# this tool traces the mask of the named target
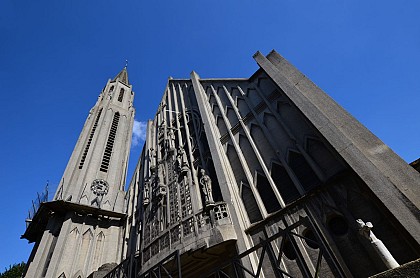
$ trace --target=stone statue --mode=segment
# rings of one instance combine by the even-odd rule
[[[143,203],[144,205],[148,205],[150,201],[149,192],[149,182],[148,179],[145,183],[144,190]]]
[[[179,169],[180,170],[182,166],[183,154],[184,151],[182,147],[180,147],[177,152],[177,165]]]
[[[372,223],[370,222],[368,222],[364,223],[361,219],[357,219],[356,222],[358,223],[359,229],[359,233],[366,238],[371,242],[378,240],[371,230],[373,227]]]
[[[178,150],[177,159],[179,169],[181,172],[182,173],[187,173],[189,170],[189,168],[186,153],[183,147],[181,145]]]
[[[166,186],[162,184],[159,183],[159,192],[158,201],[159,217],[160,229],[161,231],[165,229],[166,225]]]
[[[360,219],[356,220],[359,228],[359,232],[364,238],[368,239],[371,245],[380,258],[389,269],[395,268],[400,266],[386,247],[381,240],[378,239],[371,230],[373,226],[371,222],[366,222],[366,223]]]
[[[158,137],[162,137],[164,134],[164,133],[166,126],[165,120],[164,118],[158,128]]]
[[[202,185],[202,189],[205,197],[205,203],[206,205],[211,204],[215,203],[214,202],[212,194],[212,182],[210,178],[206,173],[204,169],[201,169],[200,174],[201,172],[200,184]]]
[[[151,163],[156,156],[155,150],[152,148],[150,148],[149,151],[149,160]]]
[[[156,169],[155,159],[156,155],[156,153],[154,149],[152,148],[150,148],[148,153],[148,157],[150,165],[151,172],[154,173],[155,173]]]
[[[167,146],[169,150],[175,150],[175,134],[173,130],[175,128],[169,128],[167,136]]]

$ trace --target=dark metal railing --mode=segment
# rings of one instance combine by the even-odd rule
[[[28,217],[26,220],[27,227],[29,225],[39,208],[41,204],[41,203],[49,201],[48,200],[48,181],[43,192],[39,193],[37,191],[37,198],[34,200],[32,200],[32,205],[28,211]]]
[[[135,277],[136,269],[135,260],[133,255],[132,255],[126,259],[117,266],[107,274],[102,278],[128,278]]]
[[[143,272],[139,272],[140,268],[138,266],[139,258],[132,255],[126,259],[117,266],[102,278],[156,278],[154,277],[180,278],[182,277],[181,268],[181,264],[179,251],[177,250],[163,259],[158,263],[152,267]]]
[[[179,250],[176,251],[169,255],[154,266],[138,275],[136,278],[149,278],[156,277],[160,278],[162,277],[173,278],[177,277],[178,278],[182,278],[181,264]]]
[[[312,217],[306,205],[294,204],[292,208],[285,210],[271,218],[252,227],[246,231],[253,243],[251,248],[212,267],[205,267],[196,277],[210,278],[217,277],[239,278],[250,277],[256,278],[261,276],[278,278],[283,277],[346,277],[346,271],[335,256],[331,248],[316,222]],[[150,268],[142,262],[141,256],[132,259],[131,265],[127,263],[121,264],[115,272],[122,273],[127,276],[105,276],[109,278],[119,277],[140,278],[151,278],[182,277],[182,273],[191,277],[191,265],[182,265],[180,251],[177,250]],[[131,267],[130,273],[128,267]]]

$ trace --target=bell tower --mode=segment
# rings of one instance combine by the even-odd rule
[[[127,67],[124,67],[114,79],[108,81],[88,115],[78,140],[64,172],[63,177],[52,201],[41,204],[22,237],[36,243],[28,261],[28,265],[25,277],[86,277],[101,266],[105,264],[113,265],[121,262],[121,236],[126,209],[126,192],[124,191],[135,111],[133,105],[134,93],[128,79]]]
[[[109,80],[99,96],[95,105],[90,111],[82,131],[64,173],[61,184],[54,198],[96,207],[107,210],[122,212],[122,203],[119,199],[124,198],[124,187],[126,179],[127,164],[131,141],[131,137],[134,115],[132,86],[129,84],[127,71],[125,67],[113,80]]]

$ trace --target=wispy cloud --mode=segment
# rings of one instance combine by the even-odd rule
[[[135,118],[133,126],[132,143],[132,147],[134,147],[145,141],[146,135],[146,131],[147,123],[145,122],[137,121]]]

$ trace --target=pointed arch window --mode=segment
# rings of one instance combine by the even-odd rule
[[[102,160],[100,171],[105,172],[109,171],[108,170],[109,165],[113,148],[115,140],[117,130],[119,122],[120,116],[119,112],[116,112],[114,115],[110,131],[109,132],[108,138],[106,146]]]
[[[268,180],[264,174],[260,173],[257,170],[256,175],[256,186],[259,193],[266,209],[268,213],[272,213],[281,209],[281,207]]]
[[[306,143],[306,149],[308,153],[322,171],[326,178],[330,178],[339,172],[344,168],[341,163],[330,151],[322,141],[314,138],[307,138]]]
[[[273,162],[272,165],[271,172],[271,176],[277,187],[283,199],[286,203],[289,203],[299,198],[300,194],[284,167],[277,163]]]
[[[118,101],[121,102],[122,102],[124,94],[124,90],[125,89],[121,88],[118,98]]]
[[[313,188],[321,184],[321,182],[316,174],[304,157],[303,155],[299,153],[294,151],[290,151],[288,159],[289,159],[289,165],[305,190],[308,191]]]
[[[242,201],[243,201],[245,209],[248,215],[249,219],[251,223],[254,223],[263,219],[256,200],[254,195],[253,194],[252,190],[248,184],[246,183],[241,182],[240,189]]]

